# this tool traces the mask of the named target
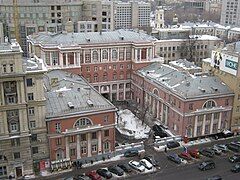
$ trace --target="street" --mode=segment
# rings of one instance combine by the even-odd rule
[[[202,155],[200,159],[194,159],[190,161],[186,164],[182,164],[178,165],[173,162],[168,160],[164,152],[155,152],[151,146],[145,145],[146,155],[154,155],[155,159],[159,164],[160,168],[155,171],[147,173],[141,173],[134,171],[130,174],[128,174],[123,177],[119,177],[118,179],[136,179],[140,180],[140,179],[144,180],[149,179],[149,180],[154,179],[158,179],[171,180],[175,179],[182,180],[180,179],[189,180],[198,180],[202,179],[202,180],[215,175],[220,175],[226,180],[236,180],[240,178],[240,173],[232,173],[230,170],[233,164],[228,161],[228,157],[234,154],[233,152],[229,152],[225,154],[219,156],[215,155],[212,159],[216,164],[216,168],[211,170],[201,171],[198,168],[198,164],[205,160],[210,159]],[[90,167],[86,167],[81,169],[77,169],[72,171],[48,177],[48,179],[62,179],[73,176],[79,174],[85,173],[92,170],[96,170],[99,168],[105,168],[111,165],[115,165],[121,162],[128,163],[132,159],[139,161],[140,159],[139,157],[127,158],[122,157],[120,160],[116,161],[105,162],[100,164],[96,164]],[[235,140],[239,140],[239,137],[234,137],[232,138],[219,140],[214,142],[192,146],[193,147],[201,148],[206,147],[210,147],[214,144],[225,144]],[[174,153],[179,153],[183,151],[183,148],[177,148],[179,149],[170,150],[166,154]],[[37,179],[45,179],[44,177]]]

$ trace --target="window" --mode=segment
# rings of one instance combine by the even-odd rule
[[[7,174],[7,170],[6,166],[0,166],[0,176],[8,175]]]
[[[11,139],[11,144],[13,147],[16,146],[20,146],[20,138],[13,138],[15,139]]]
[[[13,72],[14,70],[14,68],[13,64],[10,64],[10,72]]]
[[[81,141],[86,141],[86,134],[81,134]]]
[[[117,60],[117,50],[112,50],[112,60]]]
[[[61,145],[62,143],[61,138],[56,138],[56,145]]]
[[[120,69],[123,69],[124,67],[124,65],[122,64],[120,64]]]
[[[30,121],[30,128],[32,129],[36,128],[36,121]]]
[[[104,123],[107,123],[108,121],[108,116],[104,116],[104,120],[103,118]]]
[[[228,106],[229,104],[229,99],[226,99],[225,101],[225,105]]]
[[[90,67],[88,65],[86,68],[87,73],[88,72],[90,72]]]
[[[98,71],[98,66],[94,66],[94,70],[95,72]]]
[[[54,10],[56,8],[53,6],[51,6],[51,10]]]
[[[37,140],[37,134],[32,134],[31,137],[31,142],[36,142]]]
[[[57,6],[57,10],[61,10],[61,6]]]
[[[107,60],[108,58],[108,54],[107,50],[103,50],[102,54],[102,58],[103,60]]]
[[[93,57],[92,57],[94,62],[98,62],[98,52],[97,51],[93,51]]]
[[[17,132],[19,129],[19,124],[16,122],[11,122],[10,125],[10,132]]]
[[[27,81],[27,85],[28,87],[33,86],[33,83],[32,78],[27,78],[26,81]]]
[[[15,159],[20,159],[20,152],[16,152],[13,154],[14,158]]]
[[[72,143],[76,142],[76,138],[75,137],[77,136],[70,136],[69,138],[69,142]]]
[[[105,151],[110,149],[110,143],[109,142],[105,142],[104,145],[104,149]]]
[[[92,139],[97,139],[97,134],[98,133],[94,132],[92,134]]]
[[[92,145],[92,152],[97,152],[97,145]]]
[[[6,64],[4,64],[2,65],[3,71],[4,74],[5,72],[6,74],[7,70],[6,66],[7,68]]]
[[[189,106],[189,110],[193,110],[193,103],[190,103]]]
[[[30,101],[34,100],[34,94],[32,93],[28,93],[27,95],[28,97],[29,102]]]
[[[105,130],[104,132],[104,136],[107,137],[109,136],[109,130]]]
[[[93,125],[92,124],[91,120],[90,120],[86,118],[82,118],[78,120],[77,120],[74,125],[75,128],[84,127],[89,125]]]
[[[60,123],[56,123],[55,126],[56,132],[59,133],[61,132],[61,124]]]
[[[38,152],[38,147],[32,147],[32,154],[37,154]]]
[[[29,107],[28,110],[29,115],[34,115],[35,114],[34,107]]]
[[[76,149],[74,148],[75,149],[70,149],[70,156],[75,156],[76,154]]]
[[[87,153],[87,149],[86,146],[82,146],[81,148],[81,152],[82,154],[86,154]]]
[[[117,68],[117,66],[115,65],[113,65],[113,70],[116,70]]]
[[[206,102],[205,101],[203,108],[211,108],[216,106],[216,103],[214,101],[210,100]]]

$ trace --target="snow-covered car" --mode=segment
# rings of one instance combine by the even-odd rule
[[[213,145],[215,146],[221,150],[223,151],[221,152],[228,152],[229,151],[228,147],[224,144],[216,144],[218,145]]]
[[[145,167],[141,164],[139,164],[141,163],[133,160],[132,160],[130,161],[129,162],[129,166],[136,170],[140,171],[141,172],[145,171]]]
[[[213,150],[216,155],[221,155],[222,154],[222,150],[216,146],[213,146],[212,150]]]
[[[141,164],[146,168],[149,170],[152,169],[153,165],[148,161],[145,159],[141,159],[140,161],[140,165]]]

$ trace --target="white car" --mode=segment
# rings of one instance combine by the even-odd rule
[[[140,161],[140,165],[141,164],[146,168],[149,170],[152,169],[153,165],[148,161],[145,159],[141,159]]]
[[[140,171],[141,172],[145,171],[145,167],[143,165],[136,161],[132,160],[129,162],[129,166],[136,170]]]

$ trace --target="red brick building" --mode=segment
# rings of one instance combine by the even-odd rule
[[[61,68],[61,69],[83,75],[103,96],[112,101],[122,101],[131,99],[131,92],[130,88],[131,76],[132,71],[145,66],[151,62],[157,60],[163,60],[161,59],[154,59],[155,51],[155,47],[154,42],[156,39],[148,35],[132,31],[122,30],[109,32],[73,33],[64,33],[58,34],[40,33],[36,35],[29,36],[28,39],[29,51],[32,56],[35,56],[44,60],[48,69],[52,69]]]
[[[47,103],[46,106],[46,118],[50,151],[50,160],[53,162],[57,160],[62,160],[66,159],[72,161],[81,159],[85,157],[93,157],[96,155],[107,153],[115,150],[115,115],[116,107],[102,96],[80,76],[59,70],[52,70],[46,74],[45,81]]]
[[[232,109],[234,94],[229,88],[229,87],[220,81],[220,79],[214,76],[196,76],[183,72],[179,71],[175,68],[168,65],[158,63],[154,63],[133,73],[132,78],[132,85],[133,99],[142,106],[148,106],[153,115],[161,122],[169,127],[171,131],[183,136],[194,137],[217,133],[222,130],[230,128]]]

